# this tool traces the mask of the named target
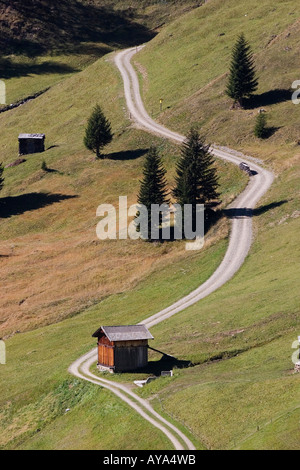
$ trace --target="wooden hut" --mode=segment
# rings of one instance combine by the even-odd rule
[[[19,137],[19,154],[22,155],[32,154],[37,153],[44,152],[45,150],[45,134],[20,134]]]
[[[148,330],[144,325],[132,325],[128,326],[102,326],[91,336],[98,338],[98,368],[107,368],[115,372],[123,372],[131,370],[135,370],[144,367],[148,364],[148,339],[154,339]]]

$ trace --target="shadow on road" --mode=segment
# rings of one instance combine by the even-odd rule
[[[247,217],[258,216],[278,207],[288,202],[288,200],[283,200],[281,201],[275,202],[265,205],[259,207],[255,209],[243,208],[229,209],[225,209],[223,210],[223,214],[227,217],[231,219],[234,218],[240,218]]]

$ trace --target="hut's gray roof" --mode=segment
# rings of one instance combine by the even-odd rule
[[[154,339],[153,337],[145,325],[131,325],[127,326],[102,326],[91,336],[96,337],[100,336],[101,330],[107,336],[109,340],[113,342],[120,341],[141,340]]]
[[[19,135],[19,139],[45,139],[45,134],[42,134],[36,133],[34,134],[21,134]]]

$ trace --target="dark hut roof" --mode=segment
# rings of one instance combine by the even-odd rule
[[[150,339],[154,339],[145,325],[130,325],[128,326],[102,326],[91,336],[95,337],[99,337],[102,332],[107,336],[109,340],[113,342],[118,341],[143,340]]]

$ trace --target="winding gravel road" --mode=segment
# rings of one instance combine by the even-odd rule
[[[237,165],[243,161],[247,162],[257,174],[251,177],[246,189],[242,192],[228,208],[232,210],[232,224],[228,248],[224,258],[220,265],[209,279],[189,294],[169,307],[140,322],[149,328],[167,319],[199,301],[210,294],[230,280],[242,265],[249,251],[252,241],[252,216],[251,211],[270,187],[274,178],[273,174],[252,161],[243,160],[230,152],[212,147],[211,151],[217,157]],[[87,380],[108,389],[124,401],[149,422],[163,432],[172,443],[176,450],[195,450],[194,445],[181,431],[158,414],[146,400],[142,399],[127,386],[103,379],[90,372],[91,365],[97,361],[97,348],[93,350],[76,360],[69,368],[70,373],[82,379]],[[115,56],[115,63],[122,76],[127,106],[132,119],[144,130],[179,143],[183,142],[185,137],[164,127],[152,120],[146,111],[141,98],[137,74],[131,64],[131,60],[135,53],[141,50],[143,46],[122,51]]]
[[[207,281],[185,297],[167,308],[141,322],[149,328],[190,306],[207,296],[227,282],[239,269],[243,263],[249,251],[252,241],[252,222],[251,211],[273,183],[274,175],[257,164],[235,156],[231,153],[212,147],[211,151],[217,157],[237,165],[243,161],[247,162],[256,175],[251,177],[248,185],[243,192],[228,208],[232,210],[232,224],[229,245],[225,256],[219,267]],[[127,106],[132,117],[140,127],[148,131],[179,143],[184,141],[185,137],[166,128],[153,121],[147,113],[143,104],[140,93],[137,75],[131,63],[131,59],[137,51],[141,50],[144,46],[128,49],[116,55],[115,62],[121,73],[124,83],[124,87]]]

